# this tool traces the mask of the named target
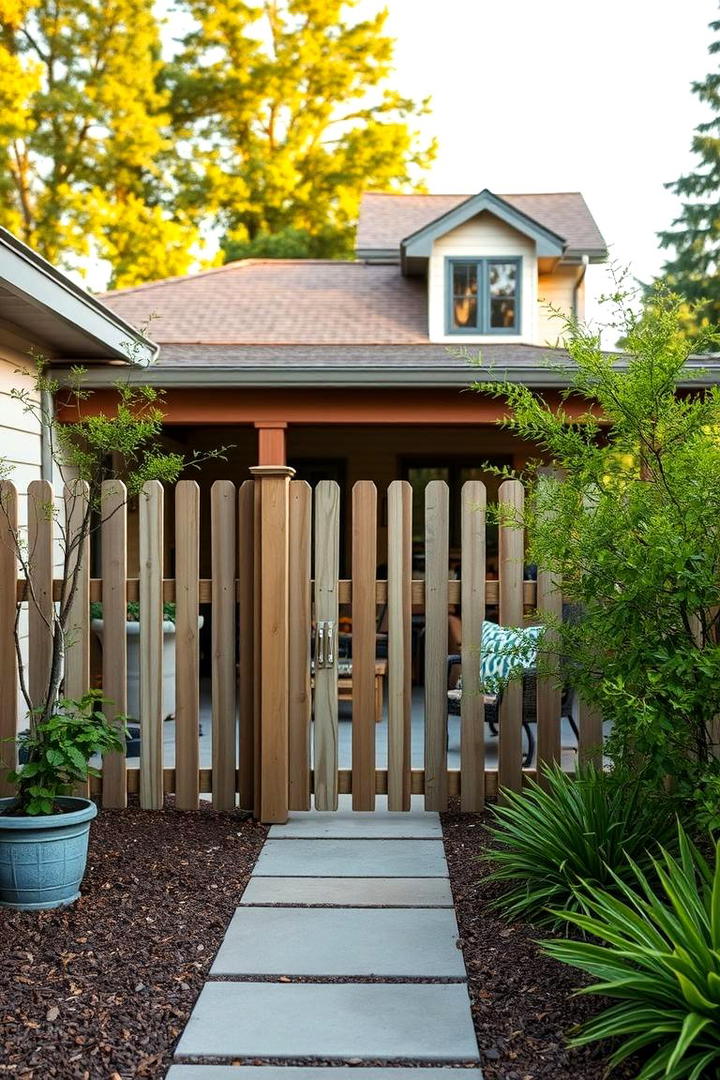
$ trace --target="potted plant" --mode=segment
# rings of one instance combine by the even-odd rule
[[[46,679],[31,697],[21,651],[21,601],[16,605],[15,638],[20,690],[27,706],[29,730],[18,737],[23,763],[15,769],[15,761],[4,761],[10,783],[17,784],[17,795],[0,801],[0,902],[6,906],[47,908],[69,903],[76,899],[84,868],[88,826],[98,810],[90,800],[72,795],[72,788],[93,772],[88,763],[94,754],[124,750],[125,717],[106,715],[101,692],[89,691],[78,702],[61,699],[66,651],[74,632],[71,616],[90,537],[111,511],[104,509],[102,481],[116,479],[124,483],[127,497],[141,495],[143,485],[151,479],[174,483],[186,465],[222,456],[222,450],[188,456],[165,452],[161,442],[163,415],[156,389],[119,382],[115,385],[116,401],[109,411],[85,418],[78,406],[76,421],[60,423],[49,405],[61,387],[48,373],[46,360],[34,355],[36,371],[32,387],[11,390],[11,396],[43,427],[55,469],[65,484],[67,518],[76,523],[71,531],[58,521],[58,550],[63,586],[48,615],[34,591],[32,575],[33,553],[8,508],[8,489],[3,482],[12,476],[12,465],[0,457],[0,512],[5,518],[5,529],[26,584],[26,594],[49,627],[50,653]],[[84,387],[85,368],[75,367],[63,389],[66,404],[79,404],[92,393]],[[28,497],[28,513],[58,515],[57,504],[42,505]],[[5,687],[4,693],[15,693],[15,687]],[[61,874],[58,864],[69,864]]]
[[[116,722],[109,721],[103,711],[103,700],[101,691],[91,690],[79,701],[59,700],[48,719],[40,719],[18,738],[23,764],[9,773],[8,779],[17,785],[17,796],[0,799],[0,905],[24,910],[47,909],[67,905],[79,897],[79,886],[85,870],[90,822],[97,814],[97,807],[91,800],[72,795],[73,789],[85,784],[89,776],[100,774],[89,762],[93,755],[123,751],[123,732]]]

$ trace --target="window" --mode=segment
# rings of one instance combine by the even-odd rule
[[[470,260],[448,259],[448,309],[447,332],[454,334],[468,333],[479,334],[518,334],[520,326],[520,292],[521,258],[484,258]]]

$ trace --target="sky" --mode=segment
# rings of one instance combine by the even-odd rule
[[[713,35],[707,24],[720,16],[717,0],[508,0],[388,0],[388,32],[396,39],[394,88],[414,98],[432,97],[432,114],[418,122],[424,135],[439,137],[438,156],[426,180],[430,192],[473,193],[486,187],[497,193],[581,190],[610,248],[611,258],[643,281],[651,280],[664,259],[655,234],[672,223],[680,203],[663,185],[696,166],[689,147],[695,126],[709,115],[690,87],[718,65],[707,51]],[[595,299],[610,286],[606,270],[591,266],[588,275],[588,318],[602,318]],[[360,0],[359,13],[374,13],[380,5],[372,0]]]

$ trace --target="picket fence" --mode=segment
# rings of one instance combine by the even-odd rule
[[[488,580],[486,569],[486,491],[481,481],[468,481],[461,490],[461,581],[449,577],[450,494],[446,483],[433,480],[425,490],[425,576],[412,578],[412,489],[406,481],[393,481],[387,492],[387,579],[377,579],[378,498],[374,483],[360,480],[351,491],[351,579],[340,579],[340,490],[334,482],[321,482],[313,491],[284,467],[258,467],[243,484],[220,479],[211,486],[211,578],[200,578],[200,488],[185,479],[174,487],[174,578],[165,577],[164,490],[159,481],[146,484],[138,499],[139,577],[129,579],[126,488],[114,479],[103,484],[100,532],[101,577],[90,578],[88,553],[84,551],[65,666],[64,695],[78,698],[90,684],[90,602],[103,604],[102,688],[117,714],[126,710],[126,604],[140,601],[140,768],[128,768],[124,754],[108,754],[91,789],[107,807],[124,807],[129,793],[138,793],[142,808],[161,809],[165,794],[174,793],[176,807],[192,811],[206,791],[217,809],[250,808],[260,820],[283,821],[291,809],[337,809],[339,793],[351,793],[355,810],[374,810],[377,793],[387,793],[389,809],[409,810],[411,794],[423,794],[427,809],[446,809],[449,797],[458,794],[464,811],[476,811],[502,787],[518,790],[535,769],[522,769],[522,686],[510,683],[501,706],[497,771],[485,768],[485,707],[479,688],[479,647],[486,606],[497,606],[500,623],[517,627],[530,612],[561,612],[560,584],[540,569],[536,581],[523,580],[524,532],[510,518],[523,507],[524,489],[518,481],[504,481],[498,499],[508,510],[508,523],[499,527],[499,577]],[[34,701],[48,678],[51,608],[67,585],[53,576],[53,553],[58,531],[71,538],[83,512],[85,492],[67,492],[57,514],[49,512],[55,496],[47,481],[33,481],[26,492],[30,581],[21,575],[7,535],[16,526],[19,494],[10,482],[3,482],[0,532],[0,737],[11,741],[18,728],[17,665],[13,637],[17,606],[28,602],[28,685]],[[449,606],[462,606],[462,684],[460,770],[447,769],[447,643]],[[339,605],[350,605],[352,618],[352,768],[338,768],[338,678],[336,642]],[[199,607],[209,603],[212,614],[212,769],[199,768]],[[163,603],[176,603],[176,728],[174,768],[163,768]],[[424,612],[424,769],[411,768],[411,613]],[[560,690],[550,674],[537,679],[537,762],[560,761]],[[387,605],[387,661],[388,767],[376,767],[375,678],[377,617],[381,605]],[[580,708],[578,759],[597,758],[602,739],[599,716]],[[313,661],[313,636],[323,630],[330,645]],[[12,742],[5,741],[4,763],[13,762]],[[0,774],[0,794],[8,787]]]

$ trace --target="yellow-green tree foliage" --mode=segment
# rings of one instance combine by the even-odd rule
[[[357,0],[280,0],[255,3],[238,0],[184,0],[185,14],[193,19],[170,73],[173,115],[179,135],[195,146],[196,185],[187,195],[193,201],[214,207],[225,230],[224,248],[229,258],[245,254],[342,256],[352,249],[352,231],[362,190],[401,191],[416,186],[420,174],[435,154],[435,143],[421,146],[412,119],[427,110],[427,102],[416,103],[386,86],[392,70],[393,40],[384,32],[387,11],[354,22],[352,12]]]
[[[184,273],[190,265],[197,234],[193,217],[177,205],[180,169],[167,109],[169,94],[161,86],[162,67],[159,28],[149,0],[0,0],[0,222],[52,261],[66,266],[81,266],[84,260],[106,260],[111,268],[110,284],[119,287],[150,278]]]

